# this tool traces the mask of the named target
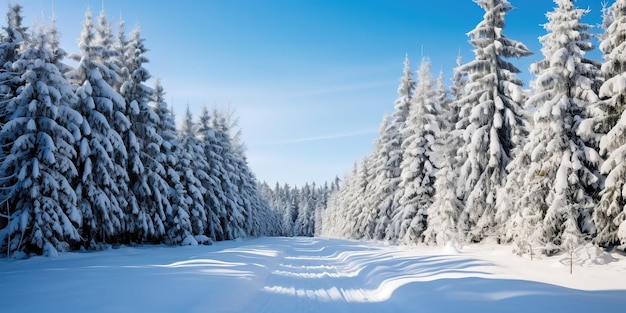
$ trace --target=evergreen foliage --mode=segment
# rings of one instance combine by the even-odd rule
[[[122,23],[116,37],[104,12],[100,12],[95,25],[91,12],[87,10],[79,42],[80,53],[72,56],[77,65],[71,66],[64,63],[65,51],[61,49],[54,16],[51,25],[28,34],[22,25],[21,6],[11,4],[0,48],[2,101],[0,139],[3,148],[0,163],[0,204],[0,252],[12,257],[25,257],[36,254],[55,255],[59,252],[78,248],[97,249],[113,244],[144,243],[165,243],[179,245],[209,244],[215,240],[235,239],[250,236],[277,235],[280,226],[278,215],[262,195],[257,182],[246,161],[245,148],[238,132],[231,129],[232,112],[203,114],[198,125],[188,110],[180,132],[176,128],[173,115],[164,100],[164,90],[158,79],[154,89],[146,85],[151,77],[145,66],[147,49],[138,28],[127,39]],[[301,213],[299,232],[312,236],[314,228],[312,211],[322,205],[312,203],[311,210]]]

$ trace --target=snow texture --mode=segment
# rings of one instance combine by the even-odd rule
[[[574,251],[573,274],[569,273],[569,256],[561,255],[531,260],[510,255],[511,246],[481,245],[462,247],[406,249],[391,245],[315,238],[261,238],[252,240],[220,242],[212,246],[194,246],[175,248],[160,246],[123,247],[90,253],[61,253],[55,258],[36,257],[20,261],[0,260],[0,288],[3,292],[0,311],[9,313],[28,312],[109,312],[113,311],[186,312],[206,311],[215,312],[415,312],[419,310],[439,312],[613,312],[626,305],[626,283],[620,277],[626,273],[626,256],[615,252],[609,253],[593,247],[584,247]]]

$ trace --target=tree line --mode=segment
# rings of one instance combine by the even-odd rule
[[[546,254],[570,250],[588,241],[604,247],[626,244],[626,148],[625,144],[626,106],[626,0],[617,0],[604,8],[600,48],[604,62],[589,59],[585,54],[593,49],[591,26],[580,21],[589,11],[577,8],[572,0],[555,0],[555,9],[547,14],[546,34],[540,37],[542,59],[530,66],[534,77],[526,91],[517,75],[521,72],[509,59],[529,56],[532,52],[522,43],[504,35],[505,15],[514,8],[507,0],[474,0],[484,11],[483,18],[468,35],[476,58],[465,64],[458,58],[451,85],[447,87],[441,74],[437,80],[431,74],[431,63],[427,57],[422,60],[415,79],[407,56],[393,113],[383,119],[373,150],[346,176],[340,189],[332,195],[323,214],[322,235],[348,238],[388,240],[411,244],[441,244],[495,240],[514,243],[519,254],[536,250]]]
[[[196,122],[188,108],[182,120],[182,129],[177,129],[173,113],[164,99],[165,91],[158,78],[154,80],[154,86],[147,86],[152,77],[147,69],[146,45],[138,28],[127,34],[122,21],[116,34],[104,11],[96,18],[87,10],[79,42],[79,53],[69,56],[60,46],[54,15],[48,25],[28,29],[22,25],[22,6],[12,3],[7,14],[7,22],[0,37],[0,253],[12,257],[24,257],[35,254],[55,255],[60,251],[79,249],[99,249],[115,244],[163,243],[175,245],[208,244],[215,240],[227,240],[249,236],[274,235],[280,232],[275,223],[279,218],[259,192],[256,178],[248,166],[243,145],[233,133],[236,126],[233,116],[227,112],[205,108]],[[74,61],[74,66],[66,64],[68,58]]]

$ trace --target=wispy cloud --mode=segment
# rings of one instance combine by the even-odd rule
[[[295,93],[289,94],[289,97],[316,96],[319,95],[325,95],[346,92],[355,91],[373,88],[383,87],[391,85],[390,81],[378,81],[376,82],[368,82],[357,84],[351,84],[332,87],[300,91]]]
[[[318,141],[322,141],[329,140],[346,138],[360,136],[365,135],[374,134],[378,131],[375,129],[370,129],[364,130],[350,132],[333,134],[313,137],[290,139],[280,141],[260,143],[260,145],[284,145],[302,143]]]

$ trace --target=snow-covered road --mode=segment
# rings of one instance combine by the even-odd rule
[[[53,259],[38,257],[21,261],[0,260],[0,312],[299,312],[473,312],[477,311],[500,312],[581,312],[611,310],[618,313],[626,304],[626,260],[620,255],[602,256],[610,263],[600,266],[590,262],[578,264],[573,275],[569,275],[568,268],[557,258],[532,261],[520,258],[490,247],[475,248],[459,253],[428,248],[413,249],[370,243],[314,238],[261,238],[252,240],[218,243],[213,246],[185,247],[127,247],[94,253],[67,253]]]

